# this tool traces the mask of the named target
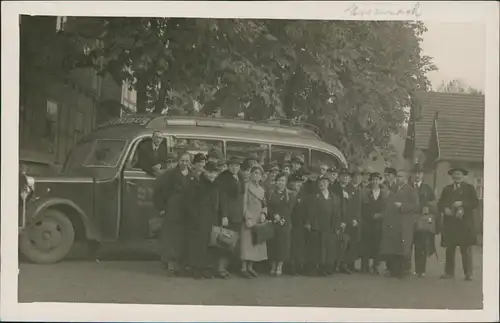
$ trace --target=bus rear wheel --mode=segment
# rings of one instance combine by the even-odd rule
[[[36,221],[27,225],[20,235],[19,246],[22,254],[30,261],[35,263],[44,264],[55,263],[61,261],[69,253],[73,246],[75,239],[75,230],[71,221],[64,213],[54,209],[46,209],[39,217]]]

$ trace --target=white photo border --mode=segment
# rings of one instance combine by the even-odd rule
[[[404,321],[493,321],[498,319],[498,241],[499,215],[498,166],[498,116],[499,98],[498,93],[499,49],[499,5],[495,2],[478,1],[462,2],[385,2],[303,1],[257,1],[241,2],[205,1],[152,2],[146,1],[47,1],[25,2],[2,2],[2,145],[1,212],[2,216],[1,241],[1,270],[0,317],[7,321],[99,321],[103,322],[178,321],[318,321],[366,322],[371,321],[399,322]],[[70,16],[156,16],[163,12],[170,17],[265,18],[288,19],[373,20],[415,20],[449,22],[478,22],[484,24],[486,29],[485,143],[484,166],[484,208],[490,216],[484,218],[483,271],[483,310],[428,310],[268,307],[160,305],[101,304],[73,303],[18,303],[18,269],[18,244],[16,222],[17,199],[18,139],[18,111],[12,108],[19,105],[19,14]],[[358,14],[353,16],[353,5]]]

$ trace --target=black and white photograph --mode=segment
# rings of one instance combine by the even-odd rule
[[[234,2],[18,2],[2,3],[2,161],[1,312],[7,320],[106,320],[354,321],[498,321],[498,2],[288,2],[284,1]],[[17,211],[17,233],[12,219]]]

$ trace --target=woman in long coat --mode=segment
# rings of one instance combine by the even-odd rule
[[[314,276],[318,274],[321,275],[328,275],[333,273],[333,268],[335,260],[336,240],[336,235],[340,225],[341,207],[341,202],[339,198],[328,189],[329,182],[329,178],[320,178],[317,183],[318,187],[318,192],[307,200],[306,222],[305,220],[307,230],[306,239],[308,258],[308,264],[310,267],[310,274]]]
[[[388,191],[382,189],[381,184],[382,178],[380,173],[377,172],[370,175],[370,187],[363,192],[362,208],[361,213],[361,250],[362,260],[361,271],[365,273],[370,271],[375,274],[378,274],[379,256],[379,248],[381,240],[382,231],[381,220],[380,216],[384,208],[385,199],[388,195]],[[368,264],[372,259],[372,265]]]
[[[244,221],[241,227],[241,235],[240,248],[242,264],[241,273],[245,278],[259,277],[257,273],[253,268],[253,263],[267,260],[267,246],[266,242],[254,245],[252,238],[252,227],[258,224],[266,221],[267,212],[264,189],[259,184],[264,173],[262,167],[257,165],[250,168],[250,180],[246,183],[245,188],[243,207]]]
[[[281,173],[276,176],[276,188],[269,193],[267,201],[268,201],[268,220],[274,222],[275,226],[274,237],[267,242],[269,259],[271,262],[271,275],[281,276],[282,272],[283,263],[289,260],[290,254],[290,236],[292,224],[291,221],[291,216],[295,203],[295,194],[291,191],[287,189],[287,174]]]
[[[306,230],[305,225],[308,200],[317,189],[317,183],[311,180],[307,180],[302,185],[302,182],[291,183],[290,187],[293,187],[294,192],[296,195],[295,204],[291,216],[291,222],[292,226],[291,231],[291,275],[303,274],[306,268]],[[299,178],[292,178],[291,181],[297,181]]]
[[[169,275],[180,273],[183,264],[180,263],[186,261],[186,248],[185,244],[186,228],[185,209],[182,197],[186,191],[186,189],[195,178],[189,168],[191,161],[191,155],[187,152],[181,152],[178,156],[178,165],[173,169],[164,174],[157,179],[155,184],[154,199],[156,207],[164,218],[160,235],[160,245],[162,262],[166,264]]]
[[[243,204],[245,188],[245,180],[240,171],[241,160],[236,157],[232,157],[227,160],[228,169],[224,171],[217,177],[216,182],[220,193],[221,207],[221,218],[220,225],[229,229],[235,232],[240,232],[243,219]],[[228,253],[226,254],[221,254],[220,256],[218,268],[218,276],[222,278],[226,278],[230,277],[228,267],[230,260],[236,260],[234,256]]]
[[[210,162],[205,165],[205,170],[200,176],[199,180],[193,182],[186,193],[184,202],[186,206],[186,215],[189,233],[188,250],[189,264],[193,272],[194,278],[213,278],[212,266],[215,260],[216,254],[209,246],[210,238],[212,227],[219,224],[221,213],[219,191],[214,181],[218,174],[218,168],[215,163]]]

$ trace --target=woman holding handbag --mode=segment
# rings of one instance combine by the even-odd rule
[[[189,264],[193,271],[193,276],[198,279],[205,278],[212,278],[214,274],[212,266],[213,266],[217,255],[209,246],[212,227],[218,224],[220,216],[220,204],[219,191],[214,181],[219,173],[219,168],[214,162],[208,162],[205,167],[204,171],[200,176],[199,180],[193,182],[191,186],[187,189],[185,196],[186,213],[189,226],[189,236],[188,245],[189,249],[188,256]]]
[[[243,205],[243,210],[244,222],[241,228],[241,236],[240,253],[242,262],[241,273],[243,277],[248,278],[258,277],[257,273],[253,268],[254,262],[259,262],[267,259],[267,246],[265,241],[254,245],[252,235],[252,227],[258,224],[266,222],[266,218],[267,212],[265,200],[265,191],[259,184],[262,178],[264,172],[261,166],[257,165],[250,168],[250,179],[245,185],[245,189]]]
[[[282,272],[283,262],[288,261],[290,257],[290,244],[291,222],[291,216],[295,203],[295,194],[287,189],[287,173],[281,173],[276,176],[276,188],[270,192],[268,200],[268,220],[273,222],[275,227],[274,232],[274,237],[268,241],[268,247],[269,259],[271,262],[271,275],[281,276]]]

